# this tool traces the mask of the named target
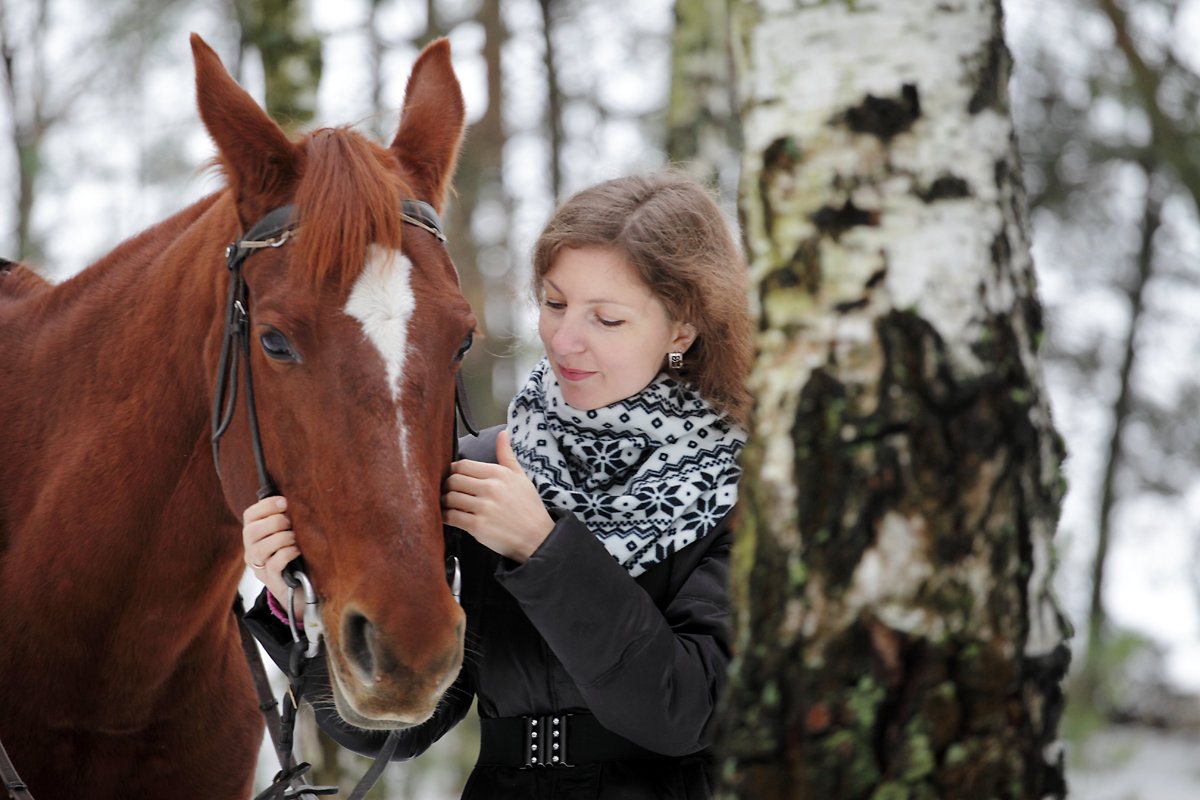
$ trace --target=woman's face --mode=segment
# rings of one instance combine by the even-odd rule
[[[562,250],[545,276],[539,314],[539,334],[567,404],[579,410],[595,410],[639,393],[658,375],[668,352],[687,350],[697,334],[691,324],[670,320],[664,305],[636,275],[621,253],[613,249],[587,248]]]

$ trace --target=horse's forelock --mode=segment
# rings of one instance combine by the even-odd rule
[[[319,130],[306,140],[303,171],[296,198],[301,223],[300,234],[296,240],[300,261],[306,265],[316,286],[331,280],[344,289],[358,277],[367,261],[368,248],[373,244],[399,251],[403,226],[398,211],[401,198],[411,195],[398,172],[395,157],[388,151],[347,128]]]

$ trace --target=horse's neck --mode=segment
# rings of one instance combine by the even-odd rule
[[[189,452],[205,412],[202,348],[218,323],[220,243],[203,244],[203,231],[219,225],[219,196],[210,196],[130,240],[64,284],[31,291],[0,306],[0,342],[7,357],[0,364],[0,377],[7,387],[0,400],[0,414],[7,424],[17,420],[33,443],[55,438],[55,431],[71,431],[62,441],[105,443],[107,449],[88,458],[98,466],[145,470],[148,460],[161,451]],[[116,445],[119,441],[144,439],[139,453],[129,454]],[[114,447],[132,459],[126,463],[117,459]],[[56,463],[64,454],[53,452]]]
[[[0,363],[5,390],[0,399],[0,419],[10,434],[0,438],[0,591],[0,638],[30,625],[48,634],[26,669],[71,670],[97,666],[105,672],[91,688],[131,685],[129,669],[162,684],[179,658],[227,608],[240,571],[235,517],[223,506],[207,445],[207,387],[202,350],[219,313],[218,282],[211,267],[220,260],[202,249],[194,226],[206,224],[201,215],[222,213],[211,197],[124,245],[70,282],[25,297],[24,320],[10,310],[0,320],[0,343],[17,356]]]

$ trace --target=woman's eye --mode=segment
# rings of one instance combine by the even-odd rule
[[[470,349],[473,343],[473,331],[472,333],[468,333],[459,348],[455,356],[455,361],[457,362],[462,360]]]
[[[567,306],[564,302],[547,299],[543,300],[543,305],[552,310],[561,310]]]
[[[260,334],[260,343],[266,355],[274,360],[298,362],[300,360],[287,337],[281,332],[272,328]]]
[[[609,319],[597,316],[597,320],[603,325],[612,328],[618,327],[624,324],[626,320],[613,319]]]

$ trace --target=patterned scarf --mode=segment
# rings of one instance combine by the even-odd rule
[[[722,417],[690,386],[662,373],[638,394],[598,410],[580,411],[567,405],[547,359],[540,361],[508,409],[509,430],[514,453],[547,506],[573,512],[604,544],[612,556],[634,576],[709,533],[735,505],[741,468],[736,460],[746,440],[745,432]]]

